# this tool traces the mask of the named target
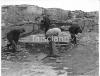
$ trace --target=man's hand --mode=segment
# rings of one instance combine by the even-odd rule
[[[79,40],[81,38],[82,34],[80,33],[76,34],[78,35],[75,34],[76,38]]]
[[[81,36],[81,33],[78,33],[79,36]]]

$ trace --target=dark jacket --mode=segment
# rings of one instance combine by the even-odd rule
[[[82,33],[82,32],[81,28],[77,25],[71,25],[73,26],[69,27],[69,31],[71,34],[75,34]]]
[[[41,29],[46,28],[44,29],[49,28],[50,24],[50,20],[46,15],[45,17],[44,15],[43,20],[41,20],[41,26],[39,27],[43,28]]]

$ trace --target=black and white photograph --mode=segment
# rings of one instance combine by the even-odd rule
[[[100,0],[2,0],[1,3],[1,46],[1,76],[99,76],[99,8],[99,4]]]

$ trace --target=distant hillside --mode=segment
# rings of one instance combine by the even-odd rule
[[[35,23],[37,21],[35,20],[37,17],[41,17],[42,14],[46,14],[49,15],[50,19],[53,20],[59,21],[72,22],[72,23],[75,22],[81,26],[84,27],[82,26],[86,26],[86,28],[91,28],[92,26],[92,28],[96,25],[98,24],[99,15],[98,11],[89,12],[85,12],[80,10],[71,11],[69,10],[65,10],[57,8],[49,8],[47,9],[40,7],[32,5],[12,5],[8,6],[2,6],[2,25],[8,25],[6,26],[14,24],[15,25],[26,22],[31,22]],[[99,26],[95,27],[98,28],[98,27]]]

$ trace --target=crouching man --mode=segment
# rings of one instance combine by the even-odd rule
[[[9,41],[9,45],[8,43],[7,45],[8,50],[11,46],[13,50],[12,52],[16,52],[17,50],[17,44],[21,33],[25,32],[25,30],[23,29],[17,29],[13,30],[7,33],[7,40]]]
[[[76,35],[80,34],[78,33],[82,33],[82,32],[81,28],[77,25],[73,25],[69,27],[69,31],[71,35],[71,41],[75,46],[77,43]]]

